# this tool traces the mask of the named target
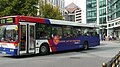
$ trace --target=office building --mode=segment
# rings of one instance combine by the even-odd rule
[[[55,7],[58,7],[63,16],[64,16],[64,12],[65,2],[64,0],[46,0],[47,1],[46,2],[51,4]],[[45,0],[39,0],[39,2],[43,1],[44,3],[45,1]],[[39,12],[39,8],[38,11],[38,15],[40,15]],[[40,6],[37,7],[40,8]],[[40,4],[41,3],[39,3],[39,4]]]
[[[103,34],[107,35],[107,18],[106,20],[107,16],[106,13],[107,15],[106,11],[107,13],[106,7],[107,9],[106,4],[107,4],[106,0],[86,0],[86,23],[92,24],[96,24],[99,25],[99,31],[100,35],[104,35]]]
[[[100,15],[98,17],[99,20],[98,21],[100,28],[100,34],[102,35],[106,35],[107,37],[107,12],[106,8],[107,10],[106,4],[107,4],[106,0],[98,0],[98,5],[97,3],[98,7],[97,9],[99,10],[99,13],[96,14]]]
[[[107,0],[107,21],[108,19],[107,23],[107,27],[108,31],[107,29],[108,33],[107,32],[108,36],[111,36],[112,34],[113,37],[120,38],[120,0]]]
[[[99,26],[100,32],[101,35],[105,34],[107,37],[112,36],[118,39],[120,38],[120,0],[86,0],[86,9],[87,15],[86,13],[87,18],[86,16],[87,20],[87,23],[97,23],[100,27]]]
[[[79,8],[76,4],[72,3],[70,4],[69,5],[65,7],[65,20],[68,21],[79,22],[80,24],[82,19],[81,16],[82,18],[81,13],[82,12],[81,8]]]
[[[47,0],[47,2],[53,4],[51,5],[59,7],[60,11],[64,17],[64,13],[65,1],[63,0]]]
[[[95,0],[86,0],[86,13],[87,11],[86,16],[86,23],[97,23],[97,8],[96,4],[97,6],[97,1]]]

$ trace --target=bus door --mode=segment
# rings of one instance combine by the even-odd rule
[[[20,25],[20,41],[19,50],[20,54],[24,54],[35,53],[35,23],[27,23],[21,22]]]
[[[31,53],[35,53],[35,24],[29,24],[29,35],[28,33],[29,37],[29,47],[28,52]]]

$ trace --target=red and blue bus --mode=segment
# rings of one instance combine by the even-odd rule
[[[44,18],[40,18],[27,16],[7,16],[5,17],[1,17],[0,20],[0,53],[11,54],[9,55],[17,56],[29,54],[38,54],[36,53],[43,54],[47,54],[50,52],[64,51],[67,50],[80,49],[82,48],[87,49],[90,47],[92,47],[100,45],[100,41],[99,36],[96,31],[96,27],[94,25],[90,25],[79,23],[72,22],[68,21],[56,20]]]

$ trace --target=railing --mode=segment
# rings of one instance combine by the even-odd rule
[[[120,50],[119,53],[109,61],[107,63],[103,63],[102,66],[103,67],[119,67],[120,65]]]

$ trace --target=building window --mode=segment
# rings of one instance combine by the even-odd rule
[[[103,17],[99,19],[100,24],[106,24],[106,17]]]
[[[106,15],[106,9],[101,9],[100,11],[99,9],[99,14],[100,16],[105,15]]]

